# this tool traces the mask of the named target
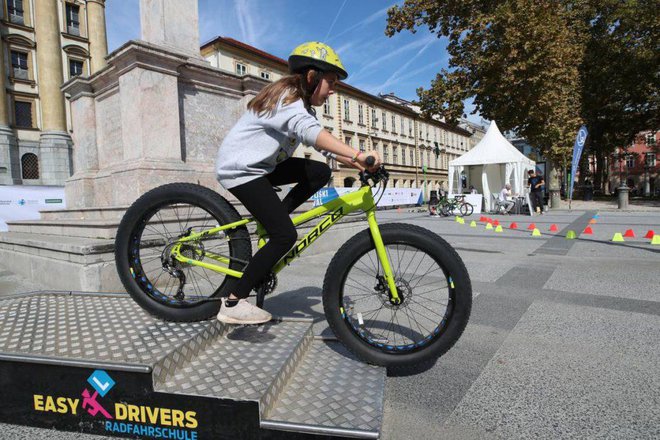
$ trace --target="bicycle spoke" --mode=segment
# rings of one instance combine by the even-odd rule
[[[182,286],[184,297],[180,303],[192,304],[217,292],[225,279],[226,275],[186,262],[190,260],[197,261],[209,261],[213,264],[219,264],[217,261],[205,256],[206,252],[226,258],[231,261],[231,245],[228,240],[215,234],[196,240],[180,243],[179,251],[184,261],[173,260],[169,254],[179,238],[186,235],[189,229],[196,234],[222,223],[213,215],[194,204],[177,202],[168,205],[164,205],[152,212],[139,233],[137,258],[135,270],[147,279],[142,281],[146,293],[154,295],[156,300],[167,301],[162,296],[172,299],[179,290],[180,280],[169,272],[182,271],[185,275],[186,282]],[[153,286],[155,290],[151,293],[149,286]],[[164,256],[166,261],[160,261]]]

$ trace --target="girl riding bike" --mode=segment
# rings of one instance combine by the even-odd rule
[[[345,144],[324,129],[316,118],[312,106],[321,106],[334,91],[337,81],[345,79],[348,75],[335,51],[321,42],[307,42],[295,48],[289,57],[290,74],[265,87],[248,105],[248,110],[229,132],[219,148],[216,167],[218,181],[239,200],[268,233],[269,240],[251,259],[232,293],[222,300],[217,319],[222,322],[234,324],[259,324],[271,320],[269,312],[249,303],[246,299],[253,288],[264,279],[272,268],[296,242],[297,233],[289,214],[328,182],[331,172],[326,164],[308,159],[291,157],[300,142],[312,146],[327,156],[333,156],[338,161],[362,171],[366,168],[374,170],[381,166],[377,151],[362,153]],[[281,201],[273,187],[294,183],[295,187]],[[375,160],[372,166],[366,166],[369,155]]]

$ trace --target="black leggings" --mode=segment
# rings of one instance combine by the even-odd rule
[[[247,266],[233,294],[239,298],[246,298],[254,287],[270,272],[272,268],[293,246],[297,239],[297,232],[289,215],[293,211],[327,183],[331,174],[330,168],[325,163],[299,158],[289,158],[276,166],[273,172],[233,188],[229,190],[267,231],[269,238],[265,246],[257,251]],[[281,201],[273,186],[298,183]]]

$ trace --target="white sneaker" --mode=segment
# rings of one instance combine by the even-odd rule
[[[223,298],[221,302],[221,308],[216,318],[221,322],[231,324],[261,324],[269,321],[272,319],[272,315],[266,311],[250,303],[245,299],[240,299],[236,305],[232,307],[228,307],[226,304],[227,298]]]

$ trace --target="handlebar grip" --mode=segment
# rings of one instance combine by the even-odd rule
[[[375,159],[373,156],[369,155],[366,159],[365,161],[366,165],[370,167],[374,165],[375,163]]]

